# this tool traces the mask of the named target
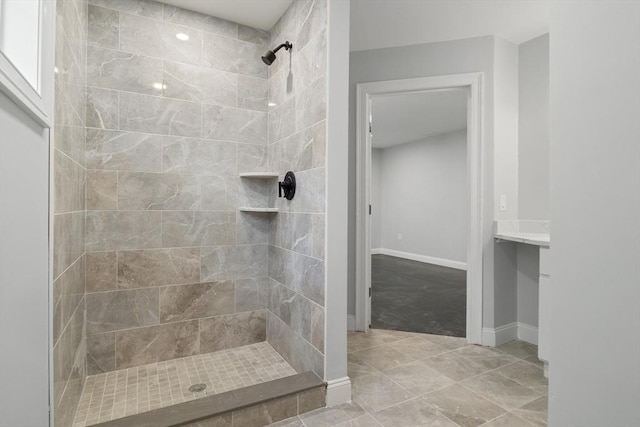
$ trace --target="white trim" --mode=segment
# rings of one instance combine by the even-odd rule
[[[521,322],[513,322],[508,324],[495,328],[483,328],[483,345],[495,347],[517,339],[523,341],[536,345],[538,342],[538,328]]]
[[[333,380],[327,382],[326,401],[326,406],[331,407],[350,402],[351,400],[351,382],[349,377],[344,377],[339,379]]]
[[[513,322],[506,325],[500,326],[496,328],[483,328],[482,332],[483,332],[482,344],[488,346],[495,347],[517,339],[518,335],[518,329],[517,322]]]
[[[538,345],[538,327],[519,322],[518,323],[518,338],[519,340],[527,342],[531,344]]]
[[[461,270],[466,270],[468,265],[464,262],[428,256],[382,248],[371,249],[371,255],[380,254],[426,263]]]
[[[347,314],[347,331],[355,331],[356,329],[356,320],[355,315],[351,314]]]
[[[491,230],[484,230],[482,206],[485,199],[482,189],[485,180],[483,167],[484,151],[482,118],[483,92],[483,73],[469,73],[440,76],[364,83],[357,84],[356,165],[356,321],[358,330],[367,331],[370,318],[370,304],[367,287],[370,283],[370,219],[368,212],[370,187],[371,143],[367,125],[371,114],[371,98],[376,95],[450,88],[468,88],[469,97],[468,108],[467,166],[468,172],[469,204],[469,231],[467,243],[467,340],[471,343],[478,344],[482,342],[483,252],[482,236],[491,234]]]
[[[34,88],[6,56],[0,51],[0,90],[10,98],[43,127],[48,128],[53,127],[54,93],[55,35],[56,2],[48,0],[41,0],[40,5],[39,30],[38,63],[38,89]]]
[[[348,188],[344,183],[348,182],[349,72],[349,3],[341,0],[328,0],[327,5],[327,29],[326,120],[326,174],[325,271],[324,362],[324,381],[333,381],[347,376],[347,323],[348,249],[344,239],[348,232]]]

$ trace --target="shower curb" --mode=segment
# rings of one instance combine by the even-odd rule
[[[169,427],[262,426],[311,411],[325,406],[326,384],[311,371],[287,377],[170,406],[93,425],[92,427]]]

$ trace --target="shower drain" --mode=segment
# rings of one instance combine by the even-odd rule
[[[191,385],[188,389],[188,391],[193,393],[200,392],[204,391],[207,387],[207,385],[202,383],[198,384]]]

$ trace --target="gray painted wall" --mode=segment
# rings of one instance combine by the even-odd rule
[[[24,426],[44,427],[49,425],[49,289],[48,238],[49,204],[48,184],[49,176],[49,132],[41,127],[0,91],[0,128],[2,132],[0,139],[0,426]]]
[[[497,213],[494,209],[494,194],[502,192],[517,193],[517,187],[512,186],[518,175],[504,172],[499,180],[494,179],[494,161],[498,160],[502,164],[516,161],[511,146],[517,138],[517,123],[514,131],[513,120],[517,118],[517,99],[505,92],[517,92],[517,61],[513,61],[513,46],[502,44],[502,73],[513,77],[503,82],[495,81],[500,86],[504,85],[505,89],[501,89],[503,118],[502,123],[507,125],[502,131],[500,150],[507,148],[507,156],[495,155],[494,144],[494,99],[496,90],[494,82],[496,38],[487,36],[467,39],[401,47],[352,52],[350,56],[349,180],[349,228],[348,313],[355,313],[355,234],[356,136],[356,87],[358,83],[462,73],[484,72],[483,124],[485,152],[483,167],[486,172],[483,190],[485,201],[482,210],[485,232],[482,239],[484,245],[483,264],[483,325],[490,328],[516,321],[516,290],[515,267],[511,267],[511,259],[515,259],[515,248],[511,248],[512,253],[494,260],[495,245],[492,235],[493,219]],[[494,269],[509,269],[509,282],[503,284],[501,276],[494,281]],[[507,70],[503,64],[510,64],[516,69]],[[517,199],[510,202],[517,212]],[[503,323],[493,320],[497,315]],[[512,106],[510,110],[504,106]]]
[[[549,426],[640,426],[640,240],[640,126],[640,1],[611,1],[607,2],[552,2],[550,28],[551,192],[552,253],[551,266],[552,283],[549,412]]]
[[[381,248],[466,263],[468,212],[466,146],[467,140],[466,129],[431,137],[424,140],[383,149],[381,155],[381,179],[380,183],[381,205]],[[375,125],[375,102],[374,104],[374,127]],[[398,234],[402,234],[402,239],[398,240]]]
[[[519,194],[519,219],[549,220],[549,34],[539,37],[519,45],[519,61],[518,65],[519,73],[519,131],[518,135],[519,147],[519,168],[518,172]]]

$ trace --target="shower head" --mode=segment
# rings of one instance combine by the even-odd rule
[[[269,50],[262,56],[262,60],[265,64],[269,66],[276,60],[276,56],[275,53],[279,50],[284,47],[286,51],[292,48],[292,44],[288,41],[286,41],[286,42],[280,45],[276,48],[273,50]]]

